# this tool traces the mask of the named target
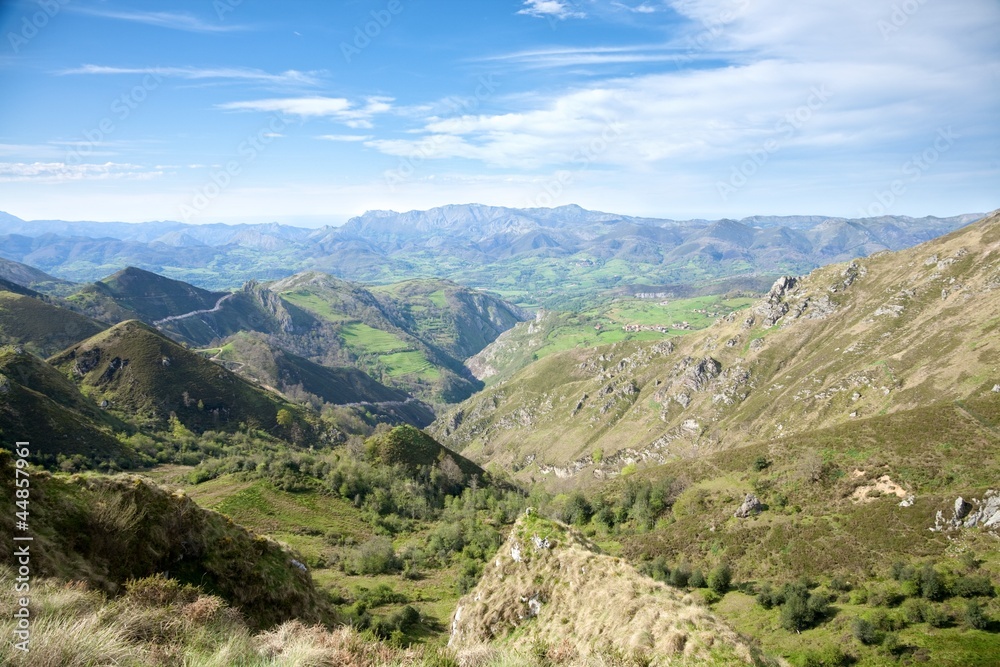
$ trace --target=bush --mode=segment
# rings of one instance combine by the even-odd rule
[[[764,470],[770,467],[771,463],[766,457],[762,455],[757,457],[754,461],[752,465],[753,469],[759,472]]]
[[[709,574],[707,582],[710,589],[719,595],[724,595],[729,589],[732,582],[732,573],[728,563],[724,562],[720,564]]]
[[[689,579],[689,585],[694,588],[705,588],[707,584],[705,577],[700,569],[695,569],[692,573]]]
[[[948,593],[946,585],[941,575],[932,566],[927,565],[920,572],[921,595],[928,600],[937,601],[945,599]]]
[[[819,594],[810,594],[807,587],[802,583],[786,585],[783,595],[785,599],[781,607],[780,620],[783,628],[799,632],[813,626],[822,620],[829,612],[829,603],[826,597]]]
[[[974,600],[969,600],[964,609],[962,615],[963,624],[969,629],[984,630],[988,627],[989,621],[978,601]]]
[[[669,584],[675,587],[683,588],[688,586],[690,575],[690,567],[686,564],[683,563],[670,572],[670,577]]]
[[[953,620],[950,613],[939,605],[927,605],[924,614],[924,619],[931,627],[942,628],[949,626]]]
[[[851,626],[852,634],[858,641],[865,645],[869,646],[879,644],[883,638],[876,628],[874,624],[866,619],[858,617],[854,619]]]
[[[976,597],[992,597],[994,593],[993,585],[988,577],[979,575],[961,576],[955,582],[953,589],[953,593],[958,596],[967,598]]]
[[[926,617],[928,604],[923,599],[909,599],[902,605],[902,611],[904,616],[909,623],[915,624],[924,622]]]
[[[353,574],[372,575],[391,573],[399,568],[399,562],[394,551],[392,544],[386,537],[376,537],[355,549],[348,561],[348,568]]]
[[[765,582],[762,586],[756,598],[758,604],[765,609],[770,609],[781,605],[784,601],[784,596],[780,590],[774,588],[769,584]]]

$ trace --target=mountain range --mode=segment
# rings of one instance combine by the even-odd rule
[[[463,285],[492,289],[519,303],[555,307],[631,284],[695,283],[723,277],[802,273],[827,263],[843,261],[884,250],[898,250],[930,239],[981,217],[973,214],[945,218],[892,216],[857,220],[819,216],[756,216],[740,220],[675,220],[644,218],[589,211],[573,205],[549,209],[517,209],[470,204],[407,212],[370,211],[338,227],[303,229],[275,223],[256,225],[189,225],[175,222],[103,223],[22,220],[8,214],[0,215],[0,257],[35,266],[64,280],[92,281],[130,265],[182,280],[209,290],[231,289],[249,280],[274,280],[307,270],[320,270],[348,280],[387,283],[420,276],[451,279]]]

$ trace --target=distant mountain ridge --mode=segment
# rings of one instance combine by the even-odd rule
[[[801,273],[831,262],[844,261],[883,250],[901,250],[957,229],[982,216],[976,213],[945,218],[893,216],[855,220],[824,216],[755,216],[739,220],[675,220],[638,217],[586,210],[574,205],[548,209],[522,209],[469,204],[444,206],[424,211],[370,211],[338,227],[307,229],[278,224],[192,225],[177,222],[119,223],[24,221],[9,215],[0,216],[0,257],[31,265],[69,280],[91,281],[131,265],[213,290],[231,289],[249,280],[276,280],[307,270],[319,270],[353,281],[386,283],[416,276],[446,278],[474,287],[488,287],[520,301],[553,306],[570,299],[636,283],[689,283],[735,275]]]

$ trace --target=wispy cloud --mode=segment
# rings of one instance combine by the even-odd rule
[[[321,135],[316,137],[317,139],[326,141],[341,142],[362,142],[371,140],[373,137],[370,135],[330,134],[326,135]]]
[[[124,163],[84,164],[69,164],[62,162],[35,162],[31,163],[15,162],[0,162],[0,182],[29,182],[52,183],[97,180],[149,180],[162,176],[164,172],[158,169],[151,170],[141,165]]]
[[[304,72],[296,70],[287,70],[276,74],[253,68],[226,67],[214,68],[184,67],[118,67],[87,64],[80,67],[63,70],[58,74],[67,75],[150,75],[191,80],[230,80],[287,85],[304,85],[313,86],[318,85],[320,72]]]
[[[98,17],[124,21],[189,32],[218,33],[248,30],[249,26],[205,22],[194,15],[178,12],[118,11],[93,7],[73,7],[74,12]]]
[[[496,61],[516,64],[528,69],[534,69],[636,63],[670,62],[679,59],[683,51],[683,47],[660,44],[653,45],[601,46],[566,49],[565,48],[522,51],[484,58],[485,61]]]
[[[651,14],[660,11],[657,7],[647,2],[634,6],[623,3],[621,2],[615,1],[611,3],[615,8],[633,13],[646,14]]]
[[[364,129],[373,127],[372,118],[377,115],[391,111],[393,99],[385,97],[367,97],[361,105],[345,98],[321,97],[297,97],[295,98],[276,98],[226,103],[216,107],[224,110],[235,111],[251,111],[286,114],[306,118],[328,118],[341,122],[351,128]]]
[[[517,12],[517,14],[526,15],[544,18],[552,18],[561,20],[569,18],[585,18],[586,14],[573,8],[570,4],[561,0],[526,0],[524,3],[524,8]]]

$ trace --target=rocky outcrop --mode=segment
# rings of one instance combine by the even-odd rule
[[[929,529],[934,532],[949,531],[961,529],[981,528],[995,530],[1000,528],[1000,492],[993,490],[988,490],[982,499],[973,498],[971,502],[967,501],[962,497],[958,497],[953,505],[951,518],[946,520],[944,511],[938,510],[935,519],[935,525]]]
[[[753,494],[747,494],[743,502],[734,514],[734,517],[744,519],[757,514],[763,510],[763,505],[759,499]]]

